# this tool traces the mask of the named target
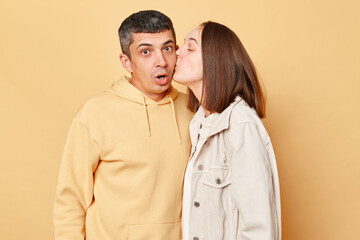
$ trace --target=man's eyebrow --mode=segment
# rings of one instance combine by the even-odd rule
[[[152,44],[148,43],[141,43],[137,46],[137,50],[139,47],[146,46],[152,46]]]
[[[166,45],[170,43],[174,43],[174,41],[170,39],[166,41],[162,44],[165,45]]]
[[[144,46],[150,47],[153,46],[152,44],[148,43],[140,43],[137,47],[137,49]],[[166,41],[161,45],[166,45],[170,43],[174,43],[174,41],[170,39]]]

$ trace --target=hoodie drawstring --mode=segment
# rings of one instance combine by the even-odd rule
[[[145,115],[147,125],[148,131],[148,135],[150,138],[151,134],[150,127],[148,116],[148,112],[147,110],[145,96],[143,95],[142,94],[143,98],[143,104]]]
[[[179,133],[178,122],[177,124],[175,109],[173,100],[169,95],[168,97],[170,100],[172,108],[173,116],[174,123],[176,128],[179,140],[180,145],[182,143],[181,138],[180,131]]]
[[[171,103],[172,111],[173,118],[177,133],[180,145],[181,143],[182,145],[181,137],[178,126],[174,104],[173,100],[169,95],[168,97]],[[146,100],[144,95],[142,95],[143,99],[143,105],[145,114],[146,122],[148,130],[148,135],[150,138],[151,134],[150,125],[148,116],[148,112],[146,104]]]

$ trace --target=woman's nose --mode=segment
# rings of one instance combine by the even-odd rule
[[[180,52],[182,48],[182,47],[181,47],[176,50],[176,54],[179,58],[180,55]]]

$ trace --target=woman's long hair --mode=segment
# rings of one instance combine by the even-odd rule
[[[265,114],[265,103],[262,91],[258,79],[254,65],[240,40],[234,32],[227,27],[221,24],[209,21],[202,24],[201,42],[203,66],[203,84],[201,104],[190,90],[189,92],[188,107],[191,111],[195,112],[200,105],[205,109],[211,112],[216,112],[220,113],[228,107],[234,100],[236,96],[240,96],[249,106],[255,110],[260,118],[263,118]]]

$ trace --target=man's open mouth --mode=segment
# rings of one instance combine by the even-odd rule
[[[167,74],[159,74],[161,75],[157,75],[156,78],[158,78],[159,80],[163,80],[166,76],[167,78]]]

